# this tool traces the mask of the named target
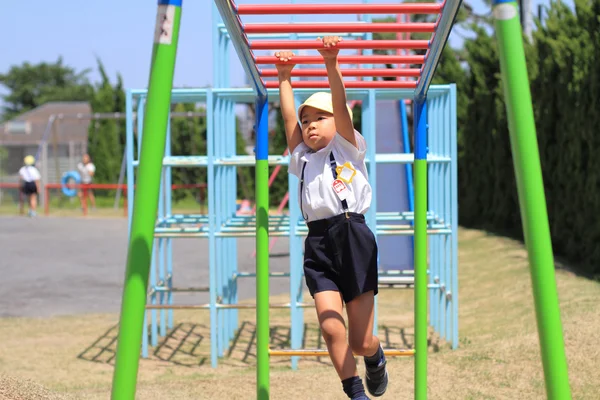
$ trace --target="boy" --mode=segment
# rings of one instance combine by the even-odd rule
[[[20,168],[19,172],[20,188],[22,194],[27,198],[29,206],[29,211],[28,215],[31,217],[36,217],[37,200],[37,196],[39,192],[39,187],[41,176],[37,168],[34,166],[35,162],[35,158],[31,155],[27,155],[24,159],[24,166]],[[20,212],[23,213],[24,204],[20,201]]]
[[[327,36],[322,39],[324,49],[319,49],[326,67],[331,93],[318,92],[309,97],[298,109],[299,126],[296,115],[291,78],[293,52],[283,51],[274,54],[281,61],[277,65],[281,107],[290,157],[289,172],[300,178],[299,202],[302,213],[307,222],[309,232],[305,242],[304,271],[308,288],[314,300],[321,330],[332,362],[341,380],[344,391],[350,399],[367,399],[362,381],[358,375],[353,353],[365,358],[367,390],[374,396],[381,396],[386,391],[388,380],[385,357],[378,338],[372,334],[374,319],[374,297],[378,292],[377,261],[377,246],[374,235],[365,223],[364,213],[369,209],[372,196],[364,161],[366,149],[365,139],[353,128],[352,113],[346,102],[346,93],[337,57],[339,51],[335,46],[342,39],[337,36]],[[348,343],[346,339],[346,327],[342,312],[344,302],[348,313]]]

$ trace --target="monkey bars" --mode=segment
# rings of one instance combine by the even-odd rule
[[[460,4],[460,0],[445,0],[441,3],[361,4],[252,4],[238,5],[232,0],[214,0],[217,6],[244,68],[259,95],[266,96],[266,88],[277,88],[277,81],[263,78],[277,78],[276,70],[257,68],[262,64],[274,64],[279,62],[275,57],[255,54],[258,50],[318,50],[319,42],[312,40],[270,40],[264,35],[275,34],[314,34],[337,33],[341,34],[396,33],[431,33],[429,40],[362,40],[352,39],[344,40],[337,45],[340,50],[395,50],[406,49],[422,51],[422,54],[404,55],[339,55],[339,63],[349,65],[372,65],[370,69],[347,68],[341,71],[344,77],[412,77],[418,80],[405,82],[370,80],[345,80],[346,88],[415,88],[415,98],[424,99]],[[435,22],[368,23],[363,21],[343,23],[245,23],[241,17],[248,15],[291,15],[296,14],[310,15],[319,14],[419,14],[438,15]],[[385,72],[375,66],[381,64],[421,65],[420,72],[394,69]],[[323,64],[321,56],[301,55],[293,58],[294,64]],[[317,80],[294,81],[295,88],[327,88],[327,83]],[[325,69],[300,71],[295,71],[293,77],[326,77]]]
[[[442,4],[434,3],[402,3],[400,4],[279,4],[275,5],[271,4],[237,5],[235,9],[239,15],[262,15],[277,14],[281,15],[288,14],[438,14],[442,8]]]
[[[269,351],[269,303],[268,212],[269,206],[268,177],[267,89],[278,87],[276,70],[258,66],[277,64],[281,61],[273,55],[256,55],[255,51],[292,49],[314,51],[317,55],[302,55],[293,57],[293,64],[323,64],[323,58],[315,51],[320,47],[318,41],[297,40],[300,34],[342,34],[346,35],[338,45],[339,50],[367,50],[368,55],[339,55],[338,60],[341,65],[353,65],[342,70],[345,87],[370,89],[401,88],[414,89],[415,165],[414,193],[415,198],[414,229],[415,263],[414,267],[415,325],[415,349],[401,354],[415,356],[415,399],[427,398],[427,332],[428,328],[427,221],[428,196],[427,189],[427,92],[460,4],[461,0],[445,0],[441,3],[365,4],[302,4],[236,5],[234,0],[214,0],[242,64],[256,91],[256,236],[257,398],[269,399],[269,356],[279,356],[314,353],[314,351],[285,350]],[[396,14],[437,14],[435,22],[415,22],[373,23],[365,21],[342,23],[245,23],[240,16],[247,15],[275,15],[280,14]],[[327,89],[326,69],[309,69],[297,68],[292,77],[303,77],[303,80],[293,80],[292,85],[296,88]],[[428,40],[371,40],[371,35],[346,39],[347,35],[359,34],[385,33],[432,33]],[[374,49],[398,50],[409,49],[417,51],[415,55],[371,55]],[[408,68],[384,70],[377,66],[386,63],[399,64]],[[290,40],[273,40],[266,35],[289,34]],[[377,80],[383,76],[415,79]],[[370,77],[375,79],[347,79]],[[421,68],[409,68],[418,64]],[[321,79],[305,79],[312,77]]]
[[[389,55],[365,56],[348,56],[340,55],[338,58],[339,65],[350,64],[354,65],[359,64],[382,64],[386,63],[397,64],[425,64],[425,56],[416,55],[404,56]],[[295,64],[322,64],[324,59],[320,56],[295,56],[293,60]],[[277,60],[274,60],[273,56],[256,56],[254,59],[255,64],[272,64]]]
[[[429,40],[351,40],[339,42],[336,47],[340,49],[423,49],[428,49],[430,44]],[[318,42],[311,40],[290,40],[270,41],[262,40],[260,41],[250,41],[249,44],[251,50],[270,50],[293,49],[310,49],[315,50],[321,47]]]

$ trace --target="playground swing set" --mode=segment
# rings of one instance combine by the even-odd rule
[[[318,42],[313,39],[327,32],[350,38],[338,44],[341,50],[361,50],[360,55],[339,55],[340,64],[354,66],[343,70],[344,76],[365,78],[344,80],[350,101],[362,101],[362,131],[368,143],[367,164],[375,194],[378,163],[413,165],[414,193],[411,206],[415,211],[388,212],[368,211],[367,222],[378,236],[410,236],[414,250],[413,271],[382,271],[382,276],[411,274],[415,304],[415,340],[413,349],[386,349],[388,356],[414,356],[414,399],[427,399],[427,321],[453,348],[457,346],[456,127],[455,86],[434,86],[430,84],[460,6],[460,0],[446,0],[441,3],[359,4],[237,4],[232,0],[215,0],[213,8],[215,71],[214,89],[172,89],[182,7],[182,0],[159,0],[149,85],[147,90],[127,90],[127,186],[134,186],[134,168],[138,168],[135,190],[128,191],[129,243],[112,393],[112,399],[131,399],[135,397],[140,351],[147,351],[149,313],[153,340],[157,339],[159,319],[161,336],[172,323],[174,308],[194,308],[211,310],[211,361],[214,367],[236,328],[237,308],[256,308],[257,399],[270,399],[269,357],[279,356],[292,357],[292,367],[299,356],[326,355],[326,351],[299,348],[301,334],[294,324],[302,321],[302,308],[312,306],[302,302],[301,277],[301,237],[307,230],[293,201],[288,215],[269,216],[269,166],[287,164],[287,156],[268,155],[268,103],[277,98],[273,69],[264,69],[260,66],[279,62],[273,55],[255,55],[260,50],[294,49],[317,50]],[[571,398],[558,304],[552,252],[524,53],[516,1],[495,1],[493,7],[525,239],[528,250],[541,351],[548,399]],[[171,239],[178,237],[209,238],[209,304],[182,306],[173,304]],[[207,114],[207,156],[178,157],[170,155],[169,105],[176,102],[205,102]],[[378,99],[412,99],[415,153],[376,153],[376,108]],[[208,215],[172,215],[170,205],[170,170],[175,167],[205,167],[208,171]],[[269,278],[279,276],[269,271],[269,235],[290,237],[290,274],[290,303],[269,304]],[[235,155],[235,103],[255,103],[256,157]],[[312,14],[358,14],[367,18],[356,23],[243,23],[245,15],[308,15]],[[256,214],[236,216],[236,167],[254,166],[256,171]],[[324,70],[302,67],[322,64],[322,57],[299,55],[293,61],[301,67],[295,70],[295,94],[301,99],[309,95],[308,89],[327,89],[327,81],[309,78],[324,77]],[[269,308],[290,308],[292,327],[292,349],[269,349]],[[235,237],[256,237],[256,274],[237,272]],[[229,42],[233,45],[253,88],[230,88],[226,56]],[[372,23],[370,14],[437,14],[436,23]],[[256,305],[237,304],[237,278],[256,277]],[[372,40],[374,32],[431,33],[430,40]],[[423,55],[373,55],[373,49],[422,49]],[[137,105],[139,150],[134,158],[133,113]],[[377,69],[373,65],[387,63],[417,65],[421,68]],[[297,181],[289,176],[289,198],[297,198]],[[399,79],[391,81],[371,79],[391,74]],[[272,40],[283,36],[289,40]]]

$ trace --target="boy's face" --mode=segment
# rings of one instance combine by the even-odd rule
[[[302,134],[304,143],[315,152],[327,146],[335,136],[336,132],[335,122],[333,114],[308,106],[302,110],[301,120]]]

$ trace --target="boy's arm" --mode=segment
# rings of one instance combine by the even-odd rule
[[[333,111],[336,128],[339,134],[356,147],[357,146],[352,119],[347,107],[347,102],[346,93],[340,68],[337,57],[339,50],[334,46],[342,39],[337,36],[328,36],[323,39],[323,44],[328,49],[319,50],[324,59],[326,69],[332,96],[332,101]]]
[[[280,99],[280,107],[284,123],[287,143],[290,153],[303,141],[301,129],[297,121],[293,90],[291,80],[291,72],[294,66],[291,62],[284,64],[276,64],[278,72]],[[288,51],[283,51],[275,54],[280,60],[285,62],[291,60],[293,54]]]

